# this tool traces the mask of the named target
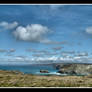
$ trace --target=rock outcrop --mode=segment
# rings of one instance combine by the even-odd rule
[[[40,70],[40,73],[49,73],[49,71],[47,70]]]
[[[72,63],[74,64],[56,64],[56,69],[58,69],[58,73],[66,74],[73,75],[88,75],[92,74],[92,64],[76,64]]]

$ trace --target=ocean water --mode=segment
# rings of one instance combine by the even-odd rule
[[[56,68],[52,66],[54,65],[0,65],[0,70],[10,70],[23,72],[25,74],[29,74],[42,75],[61,75],[61,74],[56,72],[59,70],[54,69]],[[47,70],[50,72],[48,73],[40,73],[40,70]]]

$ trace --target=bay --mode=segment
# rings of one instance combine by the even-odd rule
[[[42,65],[44,64],[40,65],[42,64],[31,64],[29,65],[0,65],[0,70],[4,70],[15,71],[19,71],[25,74],[29,74],[42,75],[59,75],[61,74],[57,73],[57,71],[53,65],[51,64],[45,65],[47,64]],[[40,73],[40,70],[47,70],[50,72],[48,73]]]

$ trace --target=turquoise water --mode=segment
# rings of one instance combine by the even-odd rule
[[[25,74],[36,74],[40,75],[38,74],[43,75],[59,75],[61,74],[57,73],[57,69],[56,71],[55,67],[52,66],[54,65],[0,65],[0,70],[11,70],[23,72]],[[48,73],[40,73],[40,70],[47,70],[50,72]]]

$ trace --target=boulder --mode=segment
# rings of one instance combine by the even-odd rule
[[[49,71],[47,70],[40,70],[40,73],[49,73]]]
[[[76,72],[72,70],[71,71],[67,71],[63,69],[61,69],[57,72],[63,74],[69,74],[76,75]]]

